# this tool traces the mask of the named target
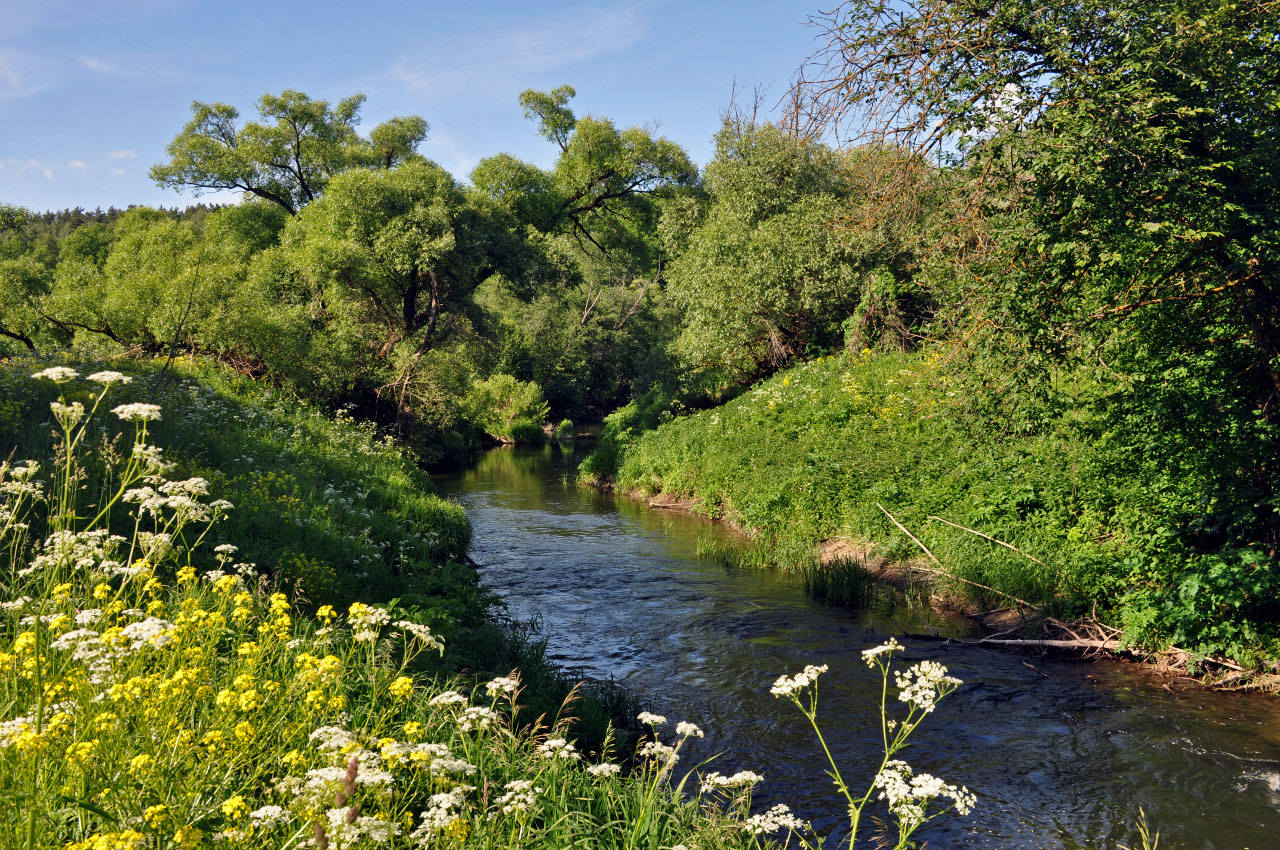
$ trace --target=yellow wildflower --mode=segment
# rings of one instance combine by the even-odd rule
[[[131,759],[128,769],[130,773],[136,776],[144,774],[150,770],[154,763],[154,758],[146,754],[141,754]]]
[[[225,817],[232,821],[238,821],[244,819],[249,814],[249,807],[244,799],[241,795],[235,795],[222,803],[221,809]]]
[[[167,814],[167,806],[163,804],[146,807],[143,817],[146,823],[153,829],[159,829],[165,822]]]
[[[197,578],[195,568],[188,566],[178,570],[176,577],[178,584],[190,583],[194,583]]]
[[[200,844],[203,838],[203,832],[199,829],[193,826],[182,826],[175,833],[173,840],[182,850],[192,850]]]
[[[394,698],[402,700],[406,699],[413,694],[414,684],[412,678],[404,676],[400,676],[395,679],[388,688],[388,691]]]

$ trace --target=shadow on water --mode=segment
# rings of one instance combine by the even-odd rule
[[[858,613],[815,605],[805,597],[799,576],[768,570],[741,570],[696,556],[699,538],[730,533],[705,519],[658,510],[574,486],[576,455],[553,447],[540,450],[494,449],[466,473],[439,479],[442,490],[465,505],[475,528],[474,554],[486,582],[520,619],[539,617],[552,659],[594,677],[615,679],[671,718],[696,721],[707,733],[685,765],[716,754],[716,770],[753,769],[767,777],[759,798],[766,802],[783,801],[824,830],[838,828],[842,819],[811,732],[795,709],[768,694],[773,679],[812,663],[831,666],[822,680],[821,711],[824,731],[843,765],[860,780],[878,764],[875,719],[879,680],[860,663],[860,650],[902,632],[956,634],[963,627],[931,614],[883,605]],[[966,682],[922,728],[906,757],[914,766],[976,791],[980,803],[970,818],[945,817],[919,833],[934,848],[1109,848],[1138,840],[1133,827],[1141,807],[1161,833],[1159,848],[1280,848],[1280,706],[1262,698],[1195,691],[1171,692],[1133,666],[1036,658],[941,642],[904,639],[906,661],[935,658]]]

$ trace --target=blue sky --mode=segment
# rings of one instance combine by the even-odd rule
[[[367,95],[361,125],[364,132],[392,115],[420,114],[432,125],[423,152],[463,179],[480,157],[505,151],[546,167],[555,153],[523,117],[516,99],[522,89],[572,84],[579,93],[572,106],[580,113],[612,118],[620,125],[648,124],[685,147],[699,164],[711,156],[711,140],[733,86],[769,86],[771,105],[781,95],[794,68],[815,49],[814,32],[802,24],[820,0],[741,0],[731,3],[654,0],[603,3],[475,2],[185,2],[181,0],[0,0],[0,200],[36,210],[138,204],[182,205],[196,198],[159,188],[146,177],[149,166],[164,159],[164,148],[190,116],[191,100],[223,101],[252,118],[257,96],[291,87],[333,101],[357,91]]]

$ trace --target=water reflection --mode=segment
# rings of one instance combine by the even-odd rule
[[[729,534],[715,524],[677,512],[659,511],[573,486],[575,455],[550,448],[541,450],[494,450],[466,473],[441,480],[441,488],[465,504],[475,529],[474,555],[488,584],[519,618],[539,617],[553,659],[590,676],[617,679],[671,718],[697,721],[708,733],[688,762],[719,754],[714,768],[726,773],[747,767],[766,775],[763,799],[784,802],[819,825],[835,829],[841,821],[816,745],[798,711],[767,693],[773,678],[815,662],[831,665],[822,682],[822,716],[836,755],[860,778],[878,762],[874,714],[879,680],[860,663],[859,650],[902,632],[955,635],[962,627],[945,619],[887,604],[857,615],[810,604],[794,576],[761,570],[741,571],[695,557],[699,536]],[[932,847],[1051,848],[1109,847],[1137,840],[1132,828],[1141,807],[1161,830],[1160,848],[1280,848],[1280,709],[1256,697],[1188,691],[1173,694],[1140,672],[1121,665],[1082,664],[1007,654],[939,641],[905,639],[907,661],[936,658],[967,683],[922,728],[907,761],[978,793],[979,805],[970,818],[947,817],[918,834]]]

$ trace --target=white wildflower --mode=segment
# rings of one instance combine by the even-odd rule
[[[316,743],[320,751],[339,751],[356,742],[355,736],[350,732],[340,727],[334,726],[322,726],[312,731],[309,736],[309,740]]]
[[[466,732],[476,730],[481,730],[489,728],[497,718],[497,714],[487,707],[470,706],[464,709],[459,718],[459,727],[461,731]]]
[[[638,754],[642,757],[649,758],[661,763],[666,767],[670,767],[679,760],[675,748],[656,740],[647,742],[640,747]]]
[[[766,812],[749,817],[744,823],[745,828],[756,835],[773,833],[785,828],[792,831],[799,831],[804,828],[805,823],[792,814],[788,806],[784,804],[777,804]]]
[[[646,711],[642,711],[637,715],[637,719],[640,723],[654,727],[662,725],[667,722],[667,717]]]
[[[40,380],[47,380],[60,384],[78,378],[80,374],[75,370],[67,367],[57,366],[53,366],[45,369],[31,375],[32,378]]]
[[[961,684],[960,680],[947,674],[947,668],[936,661],[922,661],[905,671],[896,673],[895,680],[900,691],[898,699],[913,706],[927,714],[933,711],[938,700],[952,691]]]
[[[126,384],[131,382],[132,378],[117,371],[105,370],[88,375],[88,380],[110,386],[114,384]]]
[[[255,825],[262,826],[270,826],[285,822],[290,818],[289,812],[281,806],[275,805],[266,805],[250,813],[249,816]]]
[[[803,671],[793,677],[781,676],[776,680],[770,691],[775,697],[790,696],[814,683],[819,675],[828,671],[828,666],[824,664],[819,666],[811,665],[806,666]]]
[[[518,677],[513,676],[495,678],[488,682],[485,686],[486,693],[491,697],[495,697],[501,694],[513,694],[518,690],[520,683]]]
[[[537,800],[537,795],[543,793],[543,788],[534,785],[532,781],[526,780],[515,780],[507,783],[505,792],[497,798],[496,804],[502,814],[511,814],[526,811],[534,806]]]
[[[410,836],[417,843],[427,846],[433,834],[447,827],[459,818],[461,810],[465,806],[467,793],[474,790],[474,786],[460,785],[448,791],[434,794],[430,798],[427,810],[421,813],[421,822]]]
[[[161,406],[145,403],[130,403],[117,406],[111,410],[115,414],[122,420],[127,421],[150,421],[160,419]]]
[[[695,724],[685,721],[680,721],[676,727],[676,732],[679,737],[684,738],[692,737],[703,738],[705,733]]]
[[[65,427],[70,427],[76,424],[84,416],[85,410],[84,405],[78,401],[67,404],[56,402],[51,402],[50,407],[57,421]]]
[[[965,788],[950,785],[929,774],[914,775],[911,767],[901,760],[892,760],[886,764],[880,774],[875,777],[873,786],[880,789],[879,799],[885,800],[903,830],[910,831],[927,820],[929,804],[934,800],[942,798],[950,799],[953,806],[960,815],[969,814],[977,798]]]
[[[878,657],[884,653],[890,653],[903,650],[904,647],[893,638],[878,646],[864,650],[861,654],[864,661],[868,667],[874,666]]]
[[[395,621],[394,625],[403,630],[405,634],[410,636],[426,648],[433,649],[443,653],[444,645],[442,641],[434,635],[428,626],[410,621],[401,620]]]
[[[710,773],[702,778],[701,787],[701,792],[705,794],[724,789],[741,788],[751,787],[763,781],[763,777],[751,771],[744,770],[729,776],[725,776],[717,772]]]
[[[589,774],[595,777],[600,778],[618,775],[621,770],[621,766],[615,763],[605,762],[597,764],[589,765],[586,769]]]
[[[468,697],[454,690],[447,690],[433,697],[428,701],[428,705],[435,707],[454,705],[465,705],[469,703]]]
[[[144,647],[162,648],[173,641],[172,630],[175,624],[166,620],[153,617],[149,617],[144,620],[127,624],[122,630],[122,636],[129,639],[131,643],[130,649],[135,651]]]
[[[537,756],[544,758],[555,759],[576,760],[580,759],[580,754],[576,752],[574,744],[563,738],[548,738],[536,748]]]

